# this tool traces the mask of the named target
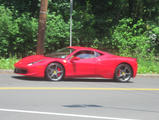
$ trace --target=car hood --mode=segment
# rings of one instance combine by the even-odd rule
[[[27,64],[41,60],[47,58],[45,56],[41,55],[31,55],[33,56],[29,56],[24,58],[17,62],[20,64],[20,63],[23,64]]]

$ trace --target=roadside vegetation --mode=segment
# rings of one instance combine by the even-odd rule
[[[140,59],[139,61],[138,59],[138,74],[147,74],[145,73],[152,74],[159,74],[159,60],[157,61],[151,60],[153,61],[149,60],[145,61],[144,59]]]
[[[159,1],[145,0],[74,0],[73,23],[73,46],[82,46],[93,47],[102,50],[107,51],[114,54],[131,57],[134,57],[138,59],[138,73],[159,73],[159,17]],[[0,63],[0,69],[13,69],[14,62],[21,58],[35,53],[36,49],[39,11],[40,1],[38,0],[18,0],[14,1],[6,0],[1,0],[0,3]],[[69,0],[48,0],[49,4],[48,8],[47,23],[46,35],[45,44],[45,53],[64,47],[69,46],[69,11],[70,7]]]
[[[13,58],[0,58],[0,69],[11,70],[15,69],[14,68],[14,63],[18,61],[19,60],[15,57],[11,57]]]

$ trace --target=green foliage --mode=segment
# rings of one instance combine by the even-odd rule
[[[150,40],[146,33],[147,33],[146,25],[142,19],[141,19],[134,23],[134,20],[130,18],[126,19],[125,17],[124,19],[120,20],[118,25],[116,26],[115,26],[113,35],[112,36],[112,46],[116,49],[118,49],[120,54],[127,55],[127,56],[131,55],[137,57],[147,57],[149,55],[153,54],[153,49],[151,49],[151,45]]]
[[[69,46],[69,24],[65,22],[61,15],[57,15],[54,13],[50,13],[49,15],[48,13],[47,20],[47,24],[46,35],[45,48],[46,52],[50,52],[59,48],[60,48],[64,47]]]
[[[55,12],[58,14],[62,15],[64,20],[67,21],[69,20],[70,16],[69,17],[70,5],[70,1],[66,0],[48,0],[48,9],[50,13]]]
[[[149,58],[155,55],[159,56],[159,15],[159,1],[157,0],[152,1],[152,0],[91,0],[75,0],[73,6],[73,45],[88,46],[105,50],[128,56],[140,57]],[[18,56],[26,56],[30,54],[34,54],[36,47],[36,43],[40,2],[39,0],[0,0],[0,28],[1,26],[0,35],[0,56],[5,56],[5,57],[17,55]],[[56,49],[70,45],[69,44],[69,35],[70,1],[66,0],[48,0],[49,3],[48,6],[47,27],[45,44],[46,52],[49,52]]]
[[[8,9],[3,6],[0,6],[0,29],[1,27],[0,32],[0,56],[8,56],[8,53],[12,52],[12,49],[14,49],[13,42],[15,41],[16,37],[16,36],[18,32],[19,31],[18,26],[14,21],[12,16],[12,12]]]
[[[18,19],[13,18],[13,14],[11,10],[2,6],[0,6],[0,43],[0,56],[4,56],[7,57],[11,55],[14,56],[14,55],[21,56],[25,56],[29,54],[32,54],[35,50],[36,43],[37,25],[37,19],[28,16],[31,16],[28,14],[24,14],[20,17],[16,18]]]
[[[15,63],[19,60],[15,57],[10,57],[12,58],[0,58],[0,69],[14,69],[14,63]]]
[[[146,60],[142,58],[140,59],[138,59],[138,73],[141,74],[149,73],[152,74],[159,74],[159,66],[158,68],[159,64],[159,61],[150,60]]]
[[[157,25],[153,23],[149,23],[147,26],[148,32],[147,31],[150,40],[151,48],[153,48],[154,52],[155,52],[156,56],[159,56],[159,29],[158,25]]]
[[[77,45],[84,46],[88,46],[92,45],[94,40],[96,40],[96,35],[94,27],[93,29],[95,22],[95,17],[93,13],[92,12],[92,6],[89,0],[87,1],[83,1],[80,6],[77,4],[75,4],[76,11],[74,11],[73,16],[73,37],[74,43],[72,44]]]
[[[16,14],[12,13],[16,16],[18,16],[18,17],[27,12],[28,14],[29,12],[31,16],[37,17],[39,14],[39,12],[40,0],[0,0],[0,5],[4,5],[5,7],[10,8],[13,12],[17,11],[18,14]]]
[[[15,52],[17,56],[26,56],[31,54],[35,54],[34,53],[36,49],[37,37],[37,33],[38,23],[37,19],[33,18],[34,17],[30,17],[29,18],[30,14],[24,14],[20,17],[19,17],[15,20],[16,24],[18,24],[19,31],[18,32],[15,43],[14,44],[15,47],[14,48]]]

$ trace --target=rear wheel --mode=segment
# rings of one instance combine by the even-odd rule
[[[115,71],[114,78],[116,81],[123,82],[128,82],[131,78],[133,76],[133,72],[131,66],[127,64],[123,63],[119,65],[118,65]]]
[[[44,74],[46,74],[46,78],[49,80],[54,81],[61,81],[59,80],[63,79],[65,71],[63,66],[59,63],[52,63],[48,65],[46,69],[46,73]]]

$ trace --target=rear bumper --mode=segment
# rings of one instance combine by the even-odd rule
[[[133,77],[136,77],[138,68],[138,63],[136,62],[133,67]]]

